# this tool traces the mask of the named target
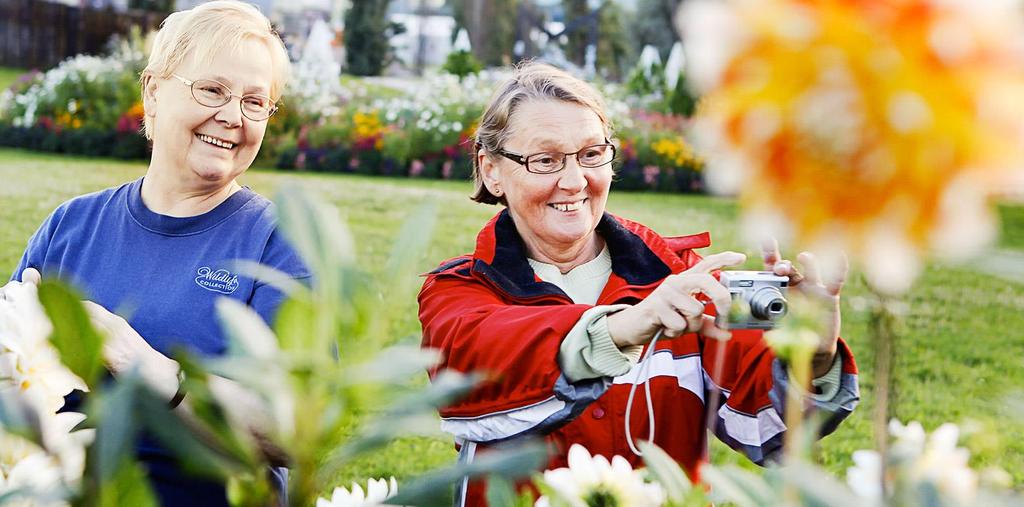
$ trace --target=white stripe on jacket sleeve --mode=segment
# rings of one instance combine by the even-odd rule
[[[441,429],[464,441],[485,442],[507,438],[529,430],[566,407],[565,401],[552,397],[546,400],[527,407],[470,418],[443,418],[441,422]]]

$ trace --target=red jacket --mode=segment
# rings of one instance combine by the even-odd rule
[[[566,452],[572,443],[584,444],[594,455],[621,455],[638,467],[643,461],[629,450],[625,437],[625,411],[630,385],[645,380],[636,378],[638,367],[623,376],[570,382],[562,375],[557,360],[560,343],[590,305],[576,304],[556,286],[538,279],[527,261],[525,248],[507,211],[500,212],[479,233],[474,254],[451,259],[427,276],[419,296],[422,345],[442,350],[444,361],[429,372],[431,378],[443,369],[489,373],[490,379],[458,402],[441,410],[442,427],[454,435],[461,450],[460,459],[468,459],[488,445],[530,435],[543,435],[555,452],[547,468],[566,467]],[[706,409],[714,408],[714,430],[720,439],[760,464],[772,459],[781,448],[784,429],[782,407],[787,379],[785,369],[762,340],[762,331],[736,331],[728,342],[707,341],[695,334],[659,341],[648,371],[656,420],[655,442],[677,460],[694,480],[707,454]],[[606,213],[596,228],[608,245],[613,271],[596,304],[636,303],[652,292],[666,276],[686,270],[701,258],[692,249],[710,246],[708,234],[665,239],[644,226]],[[821,435],[829,434],[853,410],[859,399],[855,363],[848,347],[840,340],[843,373],[838,394],[829,402],[806,401],[810,408],[828,412]],[[634,400],[631,430],[634,440],[648,438],[647,410],[641,387]],[[471,483],[465,505],[484,505],[482,486]]]

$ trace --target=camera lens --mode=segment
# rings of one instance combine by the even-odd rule
[[[774,287],[764,287],[756,292],[750,299],[750,307],[752,316],[759,319],[773,321],[785,316],[788,310],[788,305],[781,291]]]

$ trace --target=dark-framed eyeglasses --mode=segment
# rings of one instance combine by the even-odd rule
[[[234,95],[229,87],[215,80],[203,79],[193,81],[175,74],[171,75],[189,87],[193,97],[199,104],[213,108],[220,107],[228,103],[234,97],[238,97],[241,111],[244,116],[253,121],[264,121],[277,112],[278,108],[274,102],[267,96],[256,94]]]
[[[521,155],[503,150],[497,150],[498,154],[508,159],[523,165],[527,171],[536,174],[552,174],[565,169],[567,157],[575,156],[579,166],[585,168],[597,168],[608,164],[615,160],[616,154],[616,149],[614,145],[606,140],[606,142],[587,146],[575,152],[570,153],[556,152],[541,152],[528,155]]]

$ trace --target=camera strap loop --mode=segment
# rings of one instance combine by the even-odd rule
[[[655,417],[650,386],[650,379],[648,373],[657,342],[662,336],[663,332],[659,329],[655,334],[649,343],[647,348],[637,367],[637,379],[644,378],[644,385],[648,416],[650,425],[649,430],[648,441],[653,443],[655,435]],[[638,384],[633,382],[629,393],[625,415],[625,433],[628,446],[633,453],[638,456],[643,456],[643,452],[638,449],[633,440],[631,432],[631,411],[636,390]]]

